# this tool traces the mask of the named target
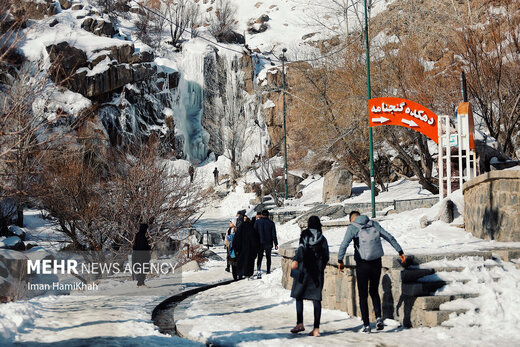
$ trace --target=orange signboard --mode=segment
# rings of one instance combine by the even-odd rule
[[[372,127],[383,125],[393,125],[406,127],[417,131],[425,135],[438,144],[438,119],[437,115],[425,107],[412,101],[400,98],[390,97],[384,97],[382,98],[374,98],[369,100],[369,126]]]
[[[474,134],[475,130],[474,129],[474,121],[471,104],[468,102],[463,102],[459,104],[457,113],[459,114],[457,115],[467,115],[468,123],[468,129],[466,130],[469,135],[469,149],[475,149]]]

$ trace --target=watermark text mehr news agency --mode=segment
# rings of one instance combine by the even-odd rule
[[[45,259],[43,260],[28,260],[27,274],[81,274],[92,274],[96,275],[111,274],[118,274],[122,273],[127,274],[165,274],[172,273],[177,265],[166,262],[160,263],[137,263],[121,265],[120,263],[83,263],[79,264],[76,260],[71,259],[63,260],[57,260]]]

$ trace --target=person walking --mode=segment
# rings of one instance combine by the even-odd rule
[[[216,166],[213,172],[214,178],[215,187],[216,186],[220,185],[219,184],[219,172],[217,167]]]
[[[264,252],[266,258],[267,274],[270,274],[271,268],[271,252],[274,244],[275,249],[278,250],[278,241],[277,239],[275,223],[269,219],[269,213],[267,210],[263,210],[259,219],[255,223],[254,228],[259,240],[259,245],[257,263],[257,278],[260,279],[261,277],[261,268]]]
[[[253,276],[254,272],[254,261],[257,255],[258,245],[258,239],[250,221],[246,219],[245,212],[247,211],[243,210],[238,212],[237,227],[233,241],[233,249],[236,255],[237,259],[238,275],[239,279]]]
[[[231,266],[231,271],[233,278],[235,281],[239,279],[238,276],[237,258],[235,252],[233,248],[233,244],[235,232],[234,220],[230,220],[229,224],[230,226],[228,230],[225,243],[227,251],[227,266],[226,271],[230,271]]]
[[[227,231],[227,234],[225,238],[225,245],[227,256],[226,258],[227,262],[226,266],[225,271],[230,272],[231,260],[230,254],[231,252],[231,243],[233,236],[234,238],[235,226],[235,221],[236,220],[232,219],[229,222],[229,227]],[[234,255],[233,258],[235,258]]]
[[[151,256],[151,248],[148,241],[146,234],[148,230],[148,224],[140,224],[139,230],[134,237],[133,242],[132,263],[132,267],[135,271],[134,265],[139,264],[140,271],[136,274],[137,282],[137,286],[140,287],[145,285],[146,272],[144,273],[145,264],[149,263]]]
[[[406,263],[406,257],[401,247],[392,235],[382,228],[378,222],[370,220],[367,216],[361,215],[357,210],[350,213],[350,224],[347,228],[346,232],[338,253],[338,269],[342,272],[344,268],[344,264],[343,260],[347,249],[353,239],[355,249],[354,258],[356,262],[356,273],[357,285],[359,296],[359,304],[363,322],[363,332],[370,333],[371,329],[369,320],[368,303],[368,294],[370,294],[374,308],[376,319],[376,326],[377,330],[384,330],[384,324],[381,312],[381,303],[379,293],[379,284],[382,266],[381,258],[384,254],[380,239],[382,238],[389,242],[398,253],[402,264]]]
[[[291,331],[293,333],[298,333],[305,330],[303,323],[303,299],[312,300],[314,307],[314,327],[309,336],[320,336],[319,328],[321,315],[321,308],[322,292],[324,284],[324,271],[329,259],[329,254],[328,243],[322,232],[320,219],[316,216],[311,216],[308,221],[308,228],[302,231],[299,242],[299,246],[293,259],[291,275],[293,282],[291,292],[291,297],[296,298],[297,324]]]
[[[190,178],[190,183],[192,183],[194,179],[195,170],[193,166],[194,165],[190,165],[190,166],[188,170],[188,171]]]

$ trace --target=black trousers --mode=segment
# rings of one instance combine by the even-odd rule
[[[272,246],[268,245],[264,247],[264,245],[261,245],[258,253],[257,264],[257,271],[261,271],[261,266],[263,258],[264,252],[265,252],[267,267],[267,272],[270,272],[271,268],[271,247]]]
[[[238,267],[235,263],[235,265],[231,265],[231,270],[233,278],[235,281],[241,279],[243,278],[241,277],[243,276],[239,275]]]
[[[363,323],[365,326],[369,326],[368,294],[370,294],[374,308],[375,315],[379,318],[381,317],[381,303],[379,293],[379,285],[382,265],[381,258],[372,261],[356,260],[356,269],[357,285],[359,296],[359,302]]]
[[[138,286],[145,285],[145,282],[146,274],[145,274],[139,273],[141,274],[136,274],[137,284]]]
[[[314,311],[314,328],[318,329],[320,324],[321,312],[321,301],[317,300],[311,300],[313,301]],[[303,300],[296,300],[297,320],[297,324],[303,324]]]

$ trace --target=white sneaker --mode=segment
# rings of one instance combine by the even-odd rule
[[[260,270],[259,272],[258,270],[256,278],[259,279],[261,279],[262,278],[262,274]]]
[[[369,326],[364,326],[363,330],[361,331],[364,333],[370,334],[371,332],[371,327]]]

